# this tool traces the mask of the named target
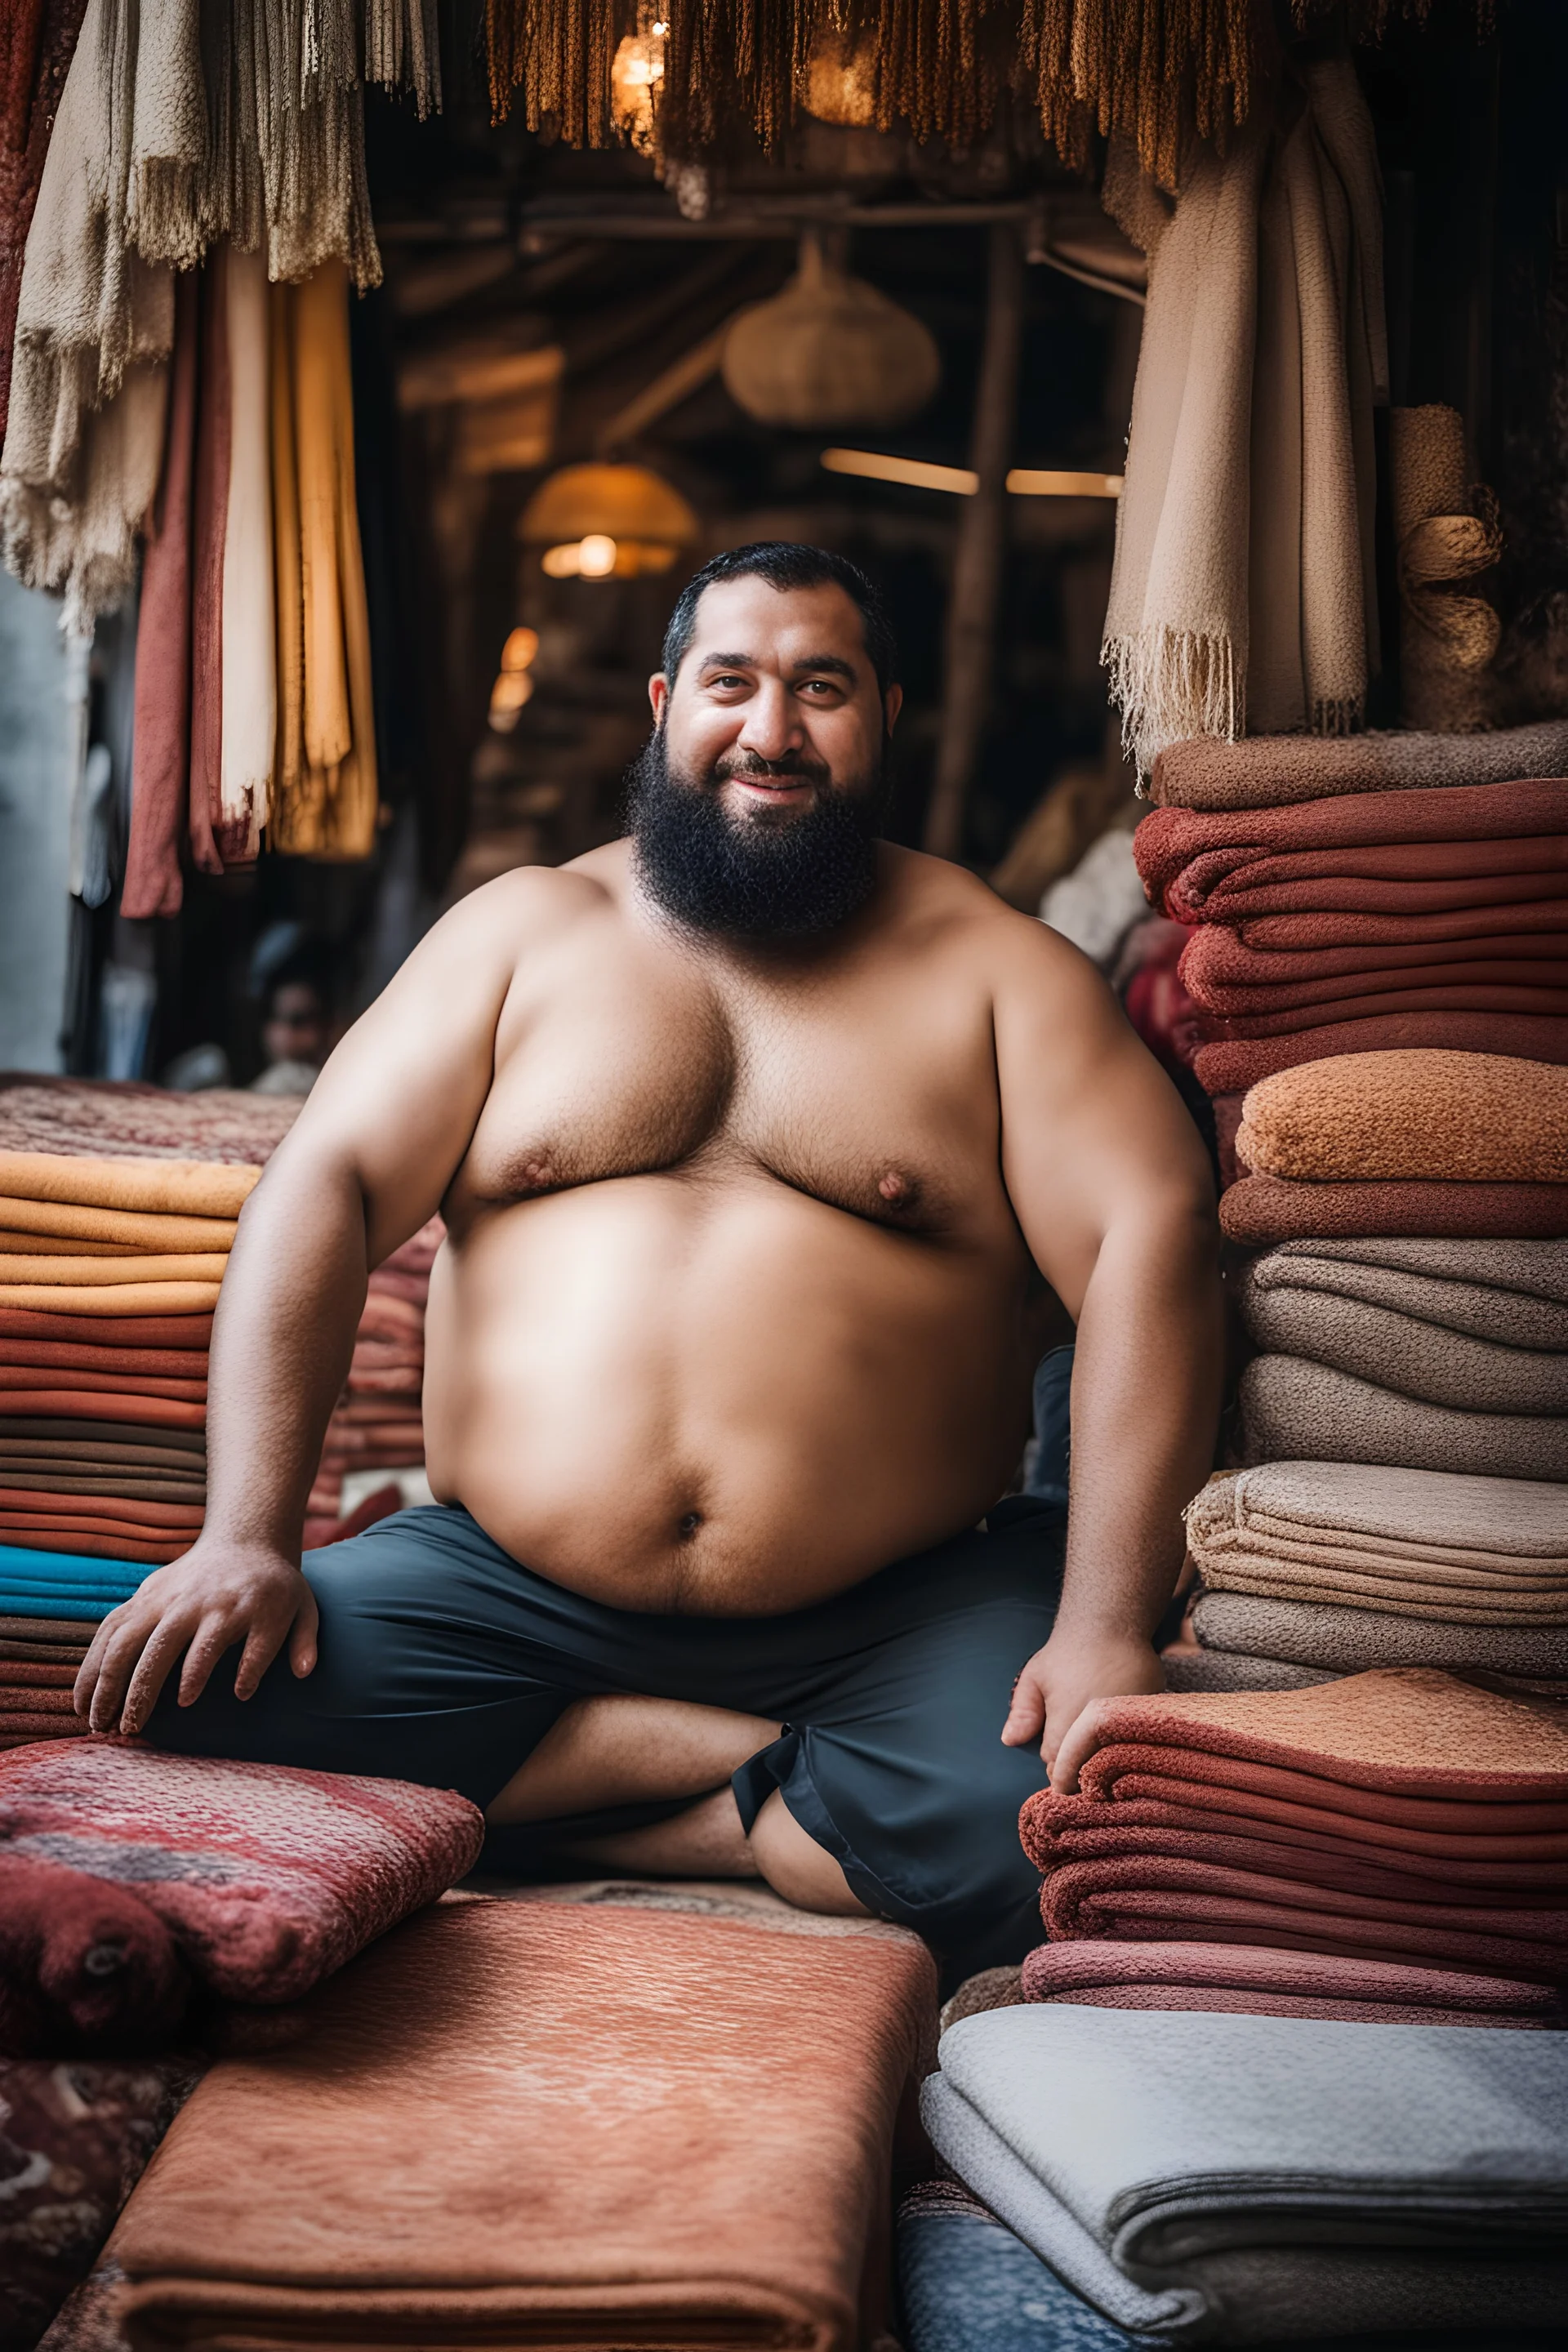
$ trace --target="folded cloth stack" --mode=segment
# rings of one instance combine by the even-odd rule
[[[99,1621],[134,1592],[147,1571],[140,1564],[54,1551],[0,1546],[0,1750],[41,1740],[84,1737],[88,1728],[73,1709],[72,1688]]]
[[[1303,1682],[1386,1667],[1433,1666],[1544,1696],[1568,1696],[1568,1486],[1342,1462],[1281,1459],[1213,1481],[1187,1509],[1188,1541],[1203,1585],[1191,1622],[1215,1688],[1256,1686],[1247,1670],[1266,1663]]]
[[[1166,803],[1137,828],[1133,847],[1150,899],[1170,919],[1197,927],[1181,961],[1181,977],[1207,1020],[1208,1042],[1195,1048],[1194,1070],[1211,1096],[1236,1095],[1272,1073],[1306,1062],[1394,1047],[1438,1047],[1568,1063],[1568,777],[1542,773],[1534,760],[1567,766],[1561,726],[1482,738],[1357,738],[1353,761],[1311,762],[1321,746],[1267,738],[1233,745],[1184,745],[1163,756]],[[1251,773],[1256,801],[1173,805],[1170,778],[1181,769],[1183,795],[1196,803],[1198,772],[1212,766],[1237,792]],[[1269,782],[1319,772],[1318,797],[1287,803]],[[1417,752],[1431,788],[1409,788],[1411,746],[1445,746],[1443,752]],[[1456,781],[1455,747],[1485,745],[1458,758],[1479,780]]]
[[[847,2352],[884,2334],[894,2132],[902,2095],[930,2063],[935,2005],[934,1967],[917,1937],[875,1922],[826,1921],[774,1906],[741,1916],[743,1906],[669,1889],[597,1889],[592,1900],[468,1900],[442,1905],[381,1942],[310,1999],[304,2035],[284,2049],[213,2066],[123,2212],[107,2253],[124,2275],[124,2329],[132,2344],[357,2345],[701,2344]]]
[[[420,1470],[425,1463],[421,1399],[424,1359],[424,1322],[431,1267],[446,1233],[440,1217],[434,1217],[371,1274],[345,1391],[329,1423],[321,1460],[307,1507],[305,1544],[318,1545],[341,1533],[344,1475],[363,1472]]]
[[[1568,2305],[1568,2147],[1560,2122],[1568,2088],[1568,2036],[1247,2015],[1141,2013],[1047,2002],[972,2015],[945,2032],[921,2106],[932,2142],[963,2183],[1057,2274],[1108,2320],[1148,2341],[1250,2345],[1394,2330],[1472,2330],[1472,2341],[1502,2347],[1520,2331],[1552,2329]]]
[[[136,1742],[96,1738],[13,1749],[0,1759],[0,2047],[12,2055],[127,2051],[165,2040],[177,2028],[193,1981],[226,2001],[269,2006],[294,2000],[413,1910],[432,1901],[475,1864],[484,1834],[479,1811],[458,1794],[380,1779],[163,1755]]]
[[[1078,1795],[1046,1791],[1026,1802],[1019,1822],[1026,1850],[1045,1874],[1041,1913],[1051,1938],[1257,1945],[1558,1984],[1568,1980],[1568,1717],[1547,1702],[1497,1693],[1433,1670],[1372,1671],[1294,1692],[1168,1695],[1117,1700],[1108,1706],[1103,1745],[1082,1768]]]
[[[163,1159],[101,1159],[0,1150],[0,1537],[17,1546],[160,1565],[190,1548],[204,1517],[207,1349],[214,1309],[241,1205],[259,1176],[258,1168]]]

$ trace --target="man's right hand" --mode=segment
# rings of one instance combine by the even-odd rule
[[[177,1658],[185,1654],[177,1696],[182,1706],[195,1702],[222,1654],[237,1643],[243,1643],[235,1685],[237,1698],[247,1699],[287,1640],[291,1670],[300,1678],[310,1674],[317,1657],[318,1609],[298,1564],[272,1547],[258,1542],[237,1542],[205,1534],[189,1553],[149,1576],[133,1597],[112,1612],[100,1626],[75,1683],[74,1704],[96,1732],[142,1730]]]

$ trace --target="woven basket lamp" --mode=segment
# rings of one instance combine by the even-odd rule
[[[626,578],[668,571],[682,550],[696,543],[700,529],[695,510],[679,492],[650,469],[631,464],[595,462],[567,467],[550,477],[529,501],[516,528],[519,539],[542,551],[542,568],[551,577]]]
[[[722,356],[722,377],[732,397],[748,415],[766,425],[810,431],[847,426],[889,426],[906,421],[926,404],[941,381],[938,348],[924,324],[867,283],[849,275],[826,258],[818,234],[809,231],[802,237],[797,274],[779,295],[740,312],[728,331]]]

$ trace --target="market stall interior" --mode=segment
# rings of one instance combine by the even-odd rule
[[[1116,2352],[1183,2343],[1400,2352],[1548,2352],[1568,2305],[1568,18],[1556,0],[12,0],[0,51],[0,2352],[219,2352],[224,2346],[788,2347],[813,2352]],[[221,1440],[219,1305],[251,1197],[339,1040],[441,916],[519,866],[555,867],[616,839],[674,599],[709,558],[778,540],[849,558],[883,593],[901,662],[888,835],[952,863],[1094,961],[1196,1122],[1217,1193],[1228,1357],[1216,1444],[1183,1490],[1187,1560],[1131,1686],[1098,1698],[1096,1746],[1004,1826],[1026,1919],[997,1967],[868,1903],[818,1913],[754,1877],[655,1875],[612,1843],[679,1815],[673,1802],[496,1821],[452,1789],[390,1780],[89,1728],[74,1696],[101,1669],[105,1622],[201,1538]],[[300,1480],[306,1550],[340,1565],[431,1513],[438,1288],[463,1241],[450,1199],[373,1266]],[[1034,1370],[1034,1433],[972,1544],[1068,1508],[1073,1349],[1055,1345]],[[410,1645],[384,1725],[443,1716],[448,1685]],[[489,1643],[472,1584],[443,1633],[465,1673]],[[521,1567],[544,1613],[578,1594]]]

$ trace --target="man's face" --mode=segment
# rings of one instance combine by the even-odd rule
[[[268,1062],[298,1061],[319,1065],[325,1057],[327,1043],[325,1014],[316,990],[307,982],[283,983],[274,991],[268,1018],[262,1028],[262,1046]]]
[[[886,806],[886,740],[902,699],[897,688],[879,691],[855,604],[837,584],[782,592],[755,575],[712,584],[700,599],[694,639],[673,681],[658,674],[649,682],[656,731],[634,774],[632,819],[640,877],[658,901],[691,928],[756,939],[805,936],[842,922],[868,894],[875,877],[874,845]]]

